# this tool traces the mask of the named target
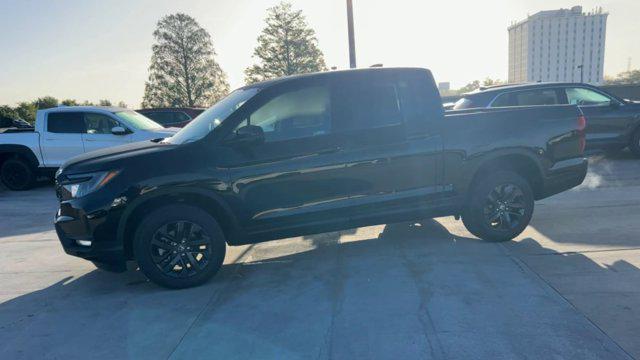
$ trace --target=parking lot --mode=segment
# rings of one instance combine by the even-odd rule
[[[0,358],[215,358],[461,358],[640,358],[640,220],[640,162],[623,153],[592,158],[588,177],[581,187],[536,203],[535,217],[527,230],[512,243],[488,243],[471,236],[459,222],[449,217],[411,223],[391,224],[282,240],[257,245],[230,248],[222,271],[206,286],[178,291],[165,290],[150,283],[139,273],[112,274],[96,270],[90,263],[64,254],[51,225],[57,202],[50,184],[24,193],[0,191]]]

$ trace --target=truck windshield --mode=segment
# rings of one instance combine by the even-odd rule
[[[133,127],[138,130],[152,130],[161,129],[162,127],[161,125],[148,118],[141,114],[134,111],[122,111],[118,112],[115,112],[115,115],[122,120],[127,124]]]
[[[258,92],[260,88],[249,88],[236,90],[201,114],[180,131],[173,136],[165,140],[166,143],[177,144],[182,144],[196,141],[203,138],[243,104]]]

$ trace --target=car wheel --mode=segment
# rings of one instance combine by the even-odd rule
[[[634,133],[631,138],[631,141],[629,147],[631,151],[636,157],[640,157],[640,128],[634,132]]]
[[[516,173],[508,171],[498,171],[482,177],[479,181],[475,181],[471,189],[469,199],[463,214],[463,223],[470,232],[482,239],[490,241],[507,241],[513,239],[523,231],[529,223],[533,213],[534,207],[533,193],[528,182]]]
[[[145,217],[136,231],[133,243],[134,255],[142,272],[152,281],[161,286],[169,288],[185,288],[201,285],[217,273],[222,265],[225,256],[226,246],[224,234],[216,220],[203,210],[192,206],[184,205],[173,205],[159,208]]]
[[[33,187],[36,181],[36,176],[32,167],[25,161],[18,158],[10,159],[5,161],[0,169],[0,177],[4,185],[11,190],[20,191],[27,190]]]

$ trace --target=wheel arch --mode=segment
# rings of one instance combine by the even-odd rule
[[[542,196],[544,184],[542,167],[539,160],[529,154],[522,152],[516,152],[510,153],[497,154],[489,158],[483,159],[474,169],[468,189],[472,188],[474,183],[478,181],[484,176],[486,176],[493,171],[502,170],[512,171],[523,177],[531,185],[535,200]]]
[[[7,160],[13,158],[20,158],[26,160],[33,169],[37,169],[39,165],[38,158],[30,148],[24,145],[10,144],[2,144],[0,147],[0,166]]]
[[[237,219],[226,202],[218,195],[202,189],[183,189],[179,191],[172,190],[158,191],[146,196],[143,196],[136,199],[127,207],[118,224],[117,233],[118,240],[122,242],[124,247],[125,255],[130,260],[133,254],[132,245],[133,236],[137,228],[146,214],[160,207],[177,203],[189,205],[202,209],[216,219],[223,231],[227,243],[234,244],[238,238],[242,233]]]

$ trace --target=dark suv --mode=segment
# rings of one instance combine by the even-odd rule
[[[151,119],[166,128],[173,127],[178,127],[182,128],[203,112],[205,111],[205,109],[199,108],[151,108],[147,109],[140,109],[135,111],[140,113]]]
[[[598,87],[581,83],[534,83],[530,84],[504,85],[492,87],[466,94],[452,106],[454,110],[477,108],[489,108],[523,106],[543,106],[565,104],[571,104],[578,105],[585,116],[590,120],[586,130],[586,144],[587,150],[616,150],[628,147],[636,156],[640,158],[640,103],[624,100]]]
[[[123,270],[125,261],[135,259],[146,276],[162,286],[178,288],[201,284],[218,271],[224,259],[226,244],[239,245],[292,236],[385,223],[452,215],[461,216],[468,229],[480,238],[496,241],[510,240],[525,229],[533,213],[534,201],[581,184],[588,167],[583,155],[585,119],[575,106],[486,110],[444,116],[438,91],[429,70],[408,68],[338,71],[289,77],[251,85],[232,92],[171,138],[101,150],[76,157],[61,167],[56,176],[56,190],[61,204],[55,220],[56,230],[66,252],[92,261],[102,268]]]

